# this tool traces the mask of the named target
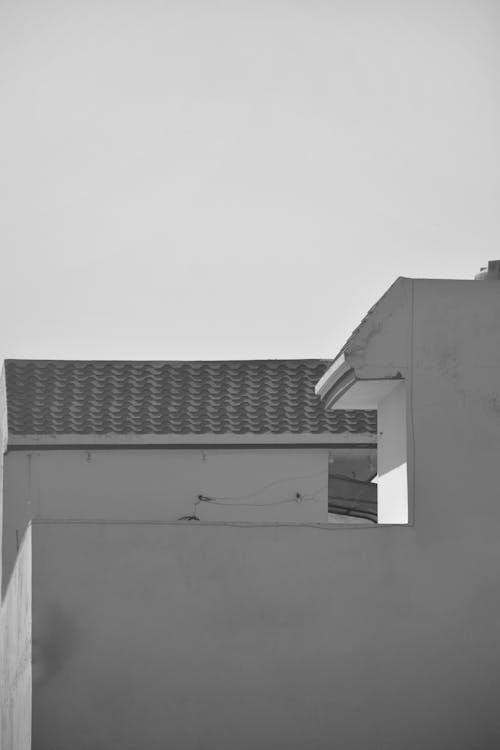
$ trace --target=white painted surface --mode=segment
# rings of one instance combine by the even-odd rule
[[[408,524],[407,467],[406,461],[402,464],[384,475],[381,475],[378,481],[378,514],[377,519],[379,524]]]
[[[378,404],[378,453],[377,457],[378,475],[378,523],[408,524],[408,491],[407,468],[407,431],[406,408],[406,383],[402,382]]]
[[[334,403],[333,408],[338,409],[357,410],[355,409],[368,410],[377,409],[377,405],[392,392],[393,389],[399,385],[398,380],[388,379],[381,379],[379,380],[358,380]]]
[[[371,343],[379,345],[377,367],[397,363],[408,367],[407,389],[414,439],[408,446],[408,463],[415,471],[414,526],[233,527],[197,524],[44,523],[34,526],[34,628],[44,665],[34,690],[34,730],[38,747],[53,750],[125,750],[174,748],[178,750],[332,749],[332,744],[346,750],[488,749],[500,747],[498,710],[500,523],[498,468],[500,452],[500,287],[491,283],[417,281],[415,287],[413,335],[395,343],[394,329],[407,330],[411,309],[387,310],[373,321],[374,332],[359,355],[371,367]],[[390,317],[403,314],[404,324]]]

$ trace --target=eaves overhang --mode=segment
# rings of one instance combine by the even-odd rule
[[[315,392],[325,403],[325,407],[328,409],[344,395],[352,386],[356,381],[356,377],[354,369],[346,360],[342,352],[335,361],[322,377],[315,387]]]
[[[315,386],[315,392],[322,400],[328,411],[370,410],[377,409],[381,401],[407,376],[409,368],[408,348],[412,329],[413,281],[400,276],[369,311],[351,335],[337,356]]]
[[[365,410],[377,409],[378,405],[403,379],[400,373],[384,378],[362,378],[357,376],[355,368],[350,365],[342,353],[316,385],[315,392],[324,401],[326,409]]]

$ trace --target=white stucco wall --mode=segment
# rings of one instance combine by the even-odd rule
[[[383,348],[392,369],[403,367],[411,426],[408,445],[412,526],[243,526],[74,522],[40,523],[33,526],[33,624],[39,655],[33,710],[34,747],[38,750],[123,750],[175,748],[179,750],[253,750],[258,747],[280,750],[329,750],[336,745],[343,750],[422,750],[489,750],[500,746],[498,706],[500,652],[499,623],[500,517],[498,462],[500,454],[500,286],[492,282],[404,282],[413,305],[397,309],[411,332],[396,352],[388,339]],[[371,342],[384,336],[384,318],[373,320],[374,338],[365,338],[368,369]],[[377,376],[384,371],[384,359],[378,357]]]
[[[33,722],[36,749],[109,750],[219,749],[328,750],[357,750],[486,749],[500,746],[500,725],[497,708],[499,646],[497,625],[500,608],[495,592],[500,553],[490,534],[472,565],[453,533],[435,535],[421,527],[259,527],[65,523],[34,526],[34,630],[39,648]]]
[[[15,451],[8,453],[5,466],[4,561],[7,580],[16,552],[18,540],[30,518],[63,519],[174,521],[193,512],[193,504],[199,494],[219,499],[220,505],[203,502],[194,509],[202,522],[327,522],[328,450],[320,448],[304,449],[221,449],[210,450],[133,449],[84,451],[70,450],[29,452]],[[298,502],[294,496],[302,494]]]
[[[88,746],[126,750],[145,745],[149,748],[241,748],[270,747],[277,750],[328,750],[336,744],[344,750],[399,749],[482,750],[500,746],[500,721],[497,708],[500,663],[498,575],[500,568],[500,510],[497,461],[500,454],[500,287],[476,282],[418,282],[408,291],[413,305],[394,314],[405,315],[413,351],[391,351],[392,340],[385,343],[392,367],[405,368],[406,400],[412,423],[407,447],[414,517],[412,526],[246,527],[195,525],[45,524],[35,530],[35,629],[49,650],[34,695],[34,730],[42,745],[53,750]],[[384,334],[384,319],[372,321],[379,343]],[[62,651],[50,645],[63,642]],[[384,361],[376,363],[383,375]]]
[[[408,523],[408,491],[407,468],[407,431],[406,408],[406,387],[404,381],[396,386],[378,405],[377,413],[378,431],[378,452],[377,456],[378,476],[378,523],[386,523],[403,524]]]
[[[6,593],[3,599],[0,611],[0,746],[1,750],[32,750],[31,735],[32,703],[32,566],[31,529],[27,528]]]

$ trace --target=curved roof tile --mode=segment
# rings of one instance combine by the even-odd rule
[[[323,359],[302,360],[262,360],[169,362],[6,360],[6,380],[9,432],[16,435],[113,433],[118,434],[257,434],[306,433],[323,434],[376,432],[376,411],[327,411],[313,389],[330,363]]]

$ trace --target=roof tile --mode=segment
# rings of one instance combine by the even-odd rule
[[[19,435],[42,434],[188,434],[303,433],[326,434],[376,432],[376,411],[327,411],[313,389],[330,363],[324,360],[266,360],[167,362],[6,360],[6,375],[9,433]]]

